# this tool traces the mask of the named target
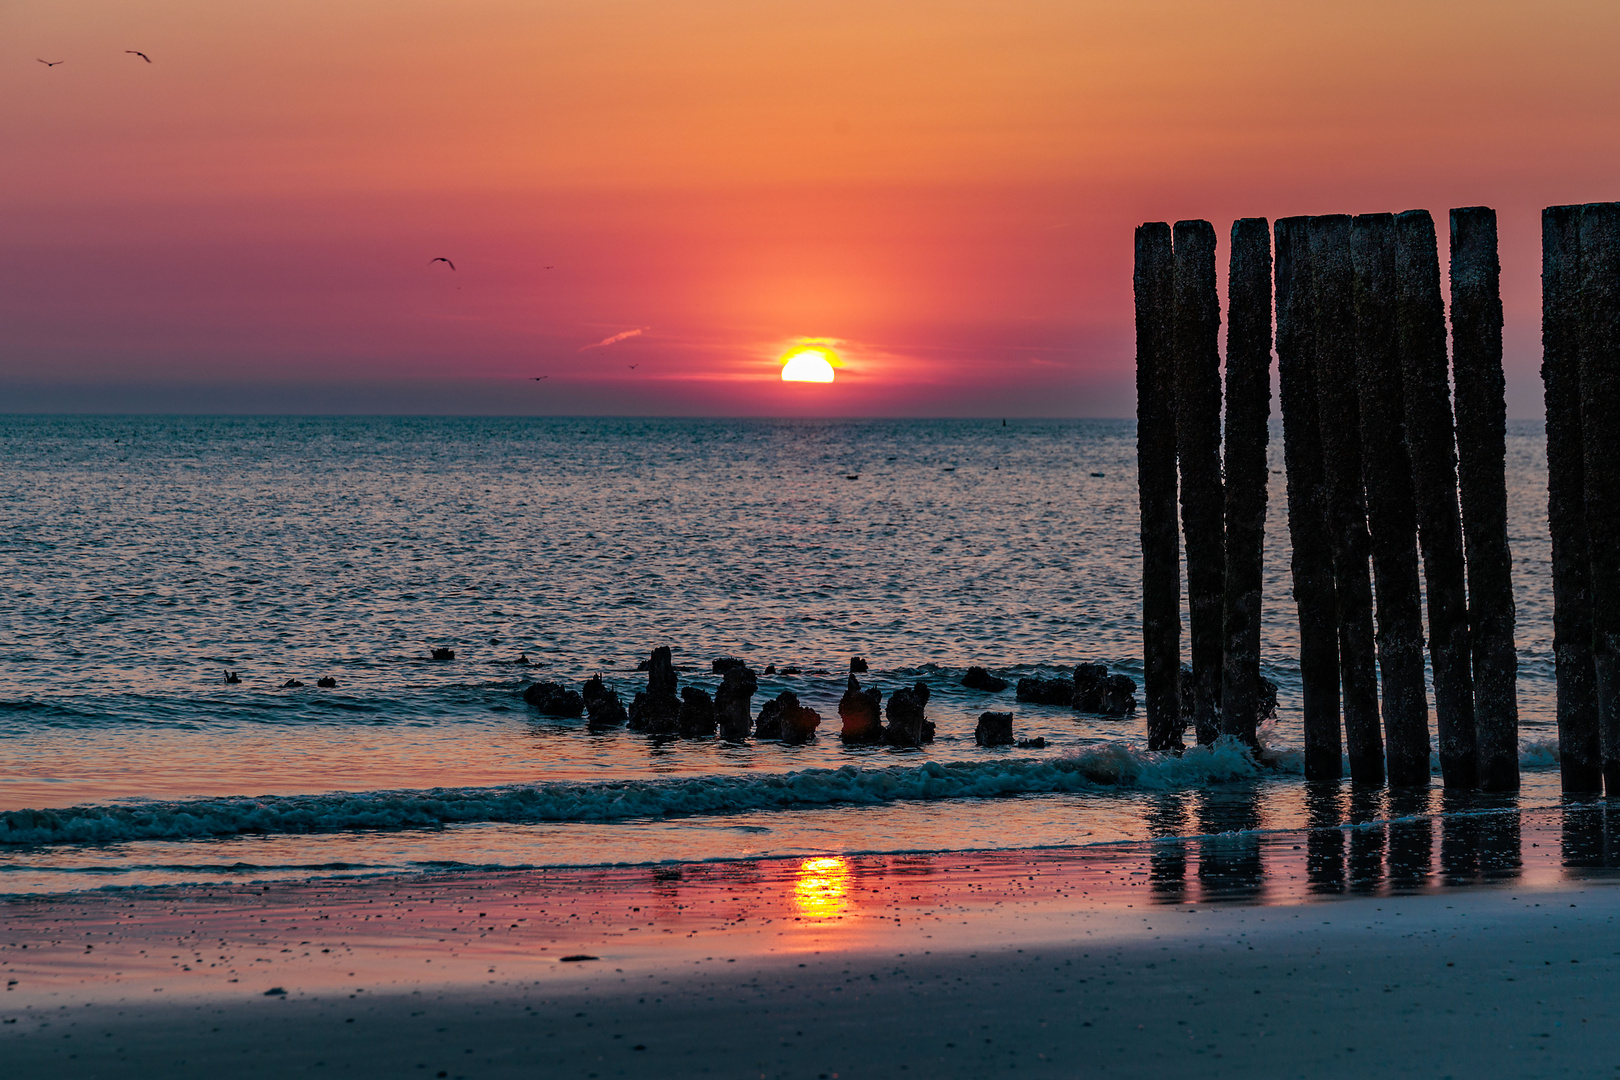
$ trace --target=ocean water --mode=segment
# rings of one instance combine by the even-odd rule
[[[1139,567],[1132,421],[834,421],[553,419],[4,417],[0,435],[0,893],[469,867],[581,865],[822,853],[1083,845],[1141,838],[1273,829],[1499,804],[1504,801],[1359,792],[1304,784],[1298,770],[1298,684],[1279,432],[1273,434],[1262,666],[1282,691],[1263,762],[1229,746],[1173,758],[1145,753],[1142,715],[1114,720],[960,687],[970,663],[1007,677],[1064,674],[1086,660],[1140,677]],[[729,655],[799,673],[764,676],[754,706],[788,688],[823,716],[820,736],[806,746],[655,737],[537,715],[519,696],[531,679],[578,683],[598,673],[627,700],[646,680],[635,667],[657,645],[671,646],[683,681],[714,689],[710,660]],[[1539,424],[1512,424],[1507,442],[1525,785],[1514,806],[1558,801],[1543,440]],[[862,683],[888,691],[924,679],[939,738],[921,750],[842,746],[836,708],[851,655],[870,662]],[[1018,736],[1046,738],[1046,749],[977,748],[973,726],[985,709],[1013,711]]]

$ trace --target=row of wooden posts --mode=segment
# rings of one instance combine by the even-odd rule
[[[1475,206],[1450,212],[1451,355],[1434,224],[1429,212],[1282,218],[1271,231],[1265,218],[1234,223],[1229,256],[1224,438],[1215,231],[1207,221],[1145,224],[1136,231],[1135,274],[1146,710],[1150,749],[1182,746],[1180,540],[1185,537],[1194,728],[1201,744],[1226,734],[1254,744],[1258,705],[1261,595],[1272,348],[1278,357],[1294,593],[1298,613],[1306,777],[1338,778],[1346,756],[1356,784],[1426,785],[1431,771],[1422,602],[1426,595],[1440,765],[1446,787],[1512,791],[1519,785],[1514,612],[1506,515],[1504,376],[1495,212]],[[1580,296],[1593,292],[1590,258],[1608,258],[1609,347],[1620,362],[1620,217],[1608,220],[1601,256],[1587,256],[1584,216],[1579,242],[1561,266],[1580,265]],[[1620,646],[1620,560],[1613,566],[1613,637]],[[1603,491],[1620,513],[1619,454]],[[1620,363],[1603,385],[1620,419]],[[1620,692],[1620,665],[1605,684],[1601,659],[1590,683]],[[1582,542],[1595,552],[1600,539],[1588,512]],[[1576,405],[1600,400],[1584,381],[1572,392]],[[1591,568],[1596,594],[1599,559],[1577,552]],[[1569,430],[1590,432],[1589,414]]]

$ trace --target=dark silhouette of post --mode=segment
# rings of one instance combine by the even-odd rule
[[[1594,670],[1591,580],[1585,501],[1579,349],[1581,316],[1580,289],[1579,206],[1555,206],[1543,210],[1543,365],[1549,521],[1554,602],[1554,642],[1561,777],[1564,792],[1600,792],[1604,783]]]
[[[1356,319],[1357,386],[1367,512],[1376,587],[1377,643],[1389,784],[1394,788],[1428,784],[1430,776],[1430,750],[1416,519],[1411,462],[1407,448],[1402,403],[1404,397],[1396,322],[1395,273],[1395,222],[1392,214],[1357,215],[1350,231]]]
[[[1585,499],[1592,583],[1594,664],[1605,788],[1610,793],[1620,792],[1620,203],[1586,204],[1581,211],[1579,239],[1583,331],[1579,348]]]
[[[1221,731],[1254,747],[1259,709],[1259,657],[1264,535],[1267,501],[1272,311],[1271,249],[1268,222],[1262,218],[1246,218],[1233,223],[1229,264],[1224,467],[1225,492],[1224,652],[1221,693]]]
[[[1208,221],[1178,221],[1173,229],[1175,309],[1173,337],[1177,374],[1177,453],[1180,469],[1181,516],[1186,550],[1194,722],[1199,744],[1212,743],[1219,733],[1224,561],[1224,505],[1220,455],[1221,384],[1218,339],[1220,320],[1215,261],[1216,234]]]
[[[1502,312],[1495,210],[1470,206],[1450,211],[1451,322],[1459,485],[1466,560],[1474,693],[1478,785],[1489,792],[1515,790],[1520,786],[1516,684],[1515,609],[1511,578],[1512,557],[1508,541],[1505,474],[1505,381],[1502,363]]]
[[[1356,334],[1350,242],[1351,220],[1347,214],[1312,217],[1308,229],[1314,278],[1317,379],[1328,528],[1330,532],[1339,641],[1339,666],[1345,739],[1352,780],[1359,784],[1382,784],[1385,778],[1382,734],[1379,721],[1376,645],[1362,461],[1356,364]]]
[[[1426,210],[1411,210],[1396,216],[1397,326],[1401,352],[1407,442],[1412,461],[1420,544],[1427,594],[1431,662],[1434,672],[1439,754],[1444,782],[1447,788],[1473,788],[1476,784],[1476,750],[1466,589],[1449,384],[1445,319],[1440,289],[1437,244],[1432,218]]]
[[[1337,779],[1342,773],[1339,703],[1338,641],[1331,541],[1327,523],[1315,353],[1314,311],[1315,295],[1309,250],[1308,217],[1281,218],[1275,225],[1276,350],[1278,359],[1292,559],[1293,590],[1299,618],[1305,777],[1309,780]]]
[[[1181,748],[1183,731],[1179,689],[1181,629],[1180,608],[1180,555],[1177,498],[1175,363],[1170,333],[1174,308],[1174,265],[1171,228],[1164,222],[1144,224],[1136,229],[1134,278],[1137,360],[1138,461],[1143,587],[1144,691],[1149,750],[1161,751]]]

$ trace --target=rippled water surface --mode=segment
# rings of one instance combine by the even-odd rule
[[[1141,719],[1111,720],[964,690],[957,681],[970,663],[1010,676],[1061,673],[1082,660],[1140,673],[1134,424],[1127,422],[815,422],[663,420],[10,418],[0,421],[0,812],[0,892],[241,875],[445,864],[581,863],[814,851],[1080,843],[1180,829],[1276,827],[1296,822],[1300,782],[1288,771],[1298,705],[1280,442],[1274,435],[1264,657],[1283,702],[1274,732],[1282,771],[1259,774],[1237,753],[1175,764],[1140,755]],[[527,679],[602,676],[627,696],[645,681],[634,666],[657,644],[671,645],[684,679],[713,689],[709,660],[723,654],[800,673],[764,677],[756,703],[790,688],[823,716],[822,736],[807,746],[658,739],[535,715],[518,696]],[[1543,447],[1537,424],[1513,428],[1508,446],[1528,800],[1553,793],[1551,635]],[[840,745],[836,709],[849,656],[869,659],[868,686],[929,682],[940,739],[918,753]],[[1242,812],[1166,826],[1146,808],[1164,792],[1207,792],[1244,791]],[[986,708],[1013,710],[1019,735],[1047,738],[1046,750],[978,749],[971,732]],[[433,647],[454,648],[453,662],[429,660]]]

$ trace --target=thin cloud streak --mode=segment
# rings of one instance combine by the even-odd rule
[[[583,352],[591,349],[605,347],[626,339],[642,334],[646,328],[637,328],[612,335],[600,341],[581,347],[578,351]]]

